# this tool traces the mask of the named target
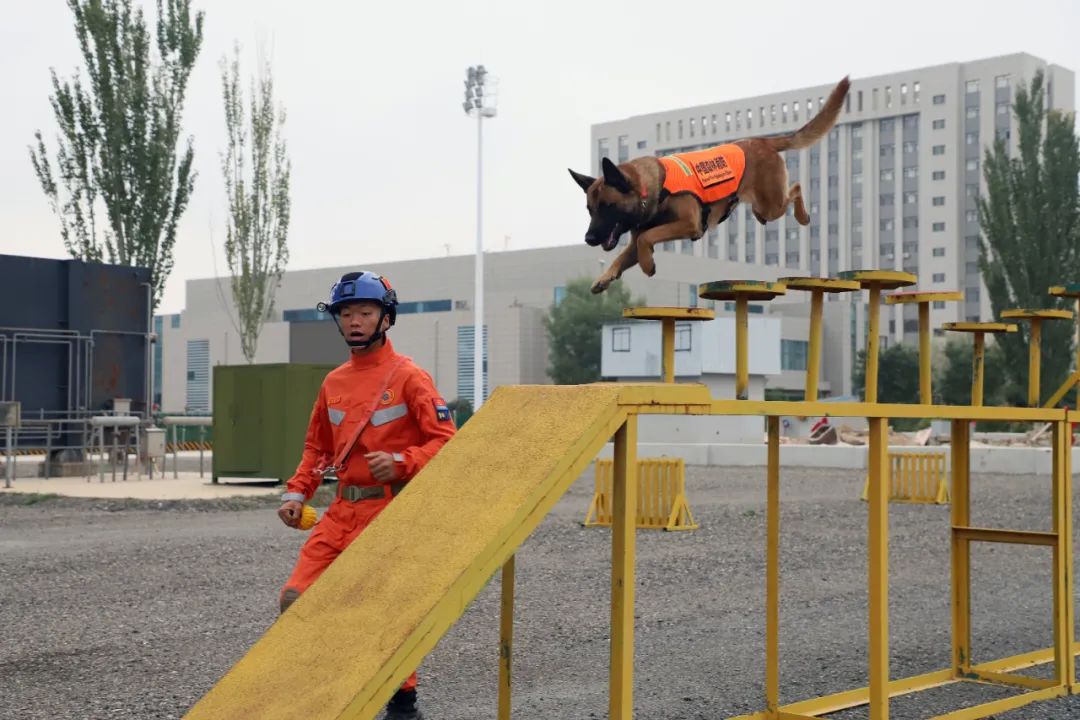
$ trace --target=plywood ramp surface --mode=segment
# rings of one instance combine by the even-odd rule
[[[626,416],[618,404],[621,385],[599,384],[584,386],[510,386],[499,388],[480,410],[375,521],[186,716],[193,720],[374,718],[397,687],[460,616],[469,603],[591,461]]]

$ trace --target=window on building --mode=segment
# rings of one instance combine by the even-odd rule
[[[765,253],[765,265],[779,265],[778,253]]]
[[[863,201],[861,196],[852,198],[852,205],[853,209],[860,212],[863,206]]]
[[[660,143],[661,139],[661,123],[656,123],[656,142]]]
[[[977,171],[979,167],[979,162],[978,158],[969,158],[966,162],[966,170],[971,171]]]
[[[932,277],[933,282],[939,284],[945,282],[945,273],[934,273]]]
[[[909,205],[913,204],[917,204],[918,198],[917,192],[912,191],[908,191],[904,193],[904,204]]]
[[[918,172],[918,166],[908,166],[903,169],[904,177],[910,179],[917,178]]]
[[[943,155],[945,152],[945,145],[934,145],[932,148],[932,155]]]
[[[933,171],[932,175],[932,179],[936,181],[945,179],[945,171]]]
[[[932,306],[933,304],[933,309],[945,309],[946,303],[943,301],[933,301]]]
[[[892,90],[891,86],[885,86],[884,90],[885,108],[892,108]]]
[[[627,135],[622,135],[617,138],[618,163],[628,162],[629,158],[629,139]]]
[[[787,340],[781,339],[781,370],[805,371],[807,367],[808,341],[800,340]]]
[[[934,247],[932,250],[932,257],[944,257],[946,251],[945,247]]]
[[[671,125],[670,121],[665,121],[665,140],[670,142],[671,138]]]
[[[935,196],[932,200],[932,206],[945,206],[945,196]]]
[[[894,173],[892,169],[884,169],[880,171],[880,180],[883,182],[890,182],[894,180]]]
[[[918,146],[917,141],[905,141],[903,144],[903,149],[904,153],[911,154],[917,152]]]
[[[1007,115],[1009,112],[1009,103],[1005,102],[1001,102],[996,104],[995,108],[996,110],[996,114],[1000,116],[1003,115]]]
[[[567,292],[565,286],[556,286],[554,289],[554,297],[553,301],[555,306],[558,307],[565,298]]]
[[[935,222],[932,226],[933,232],[943,232],[945,229],[945,222]]]
[[[676,325],[675,332],[675,352],[688,352],[691,350],[692,336],[692,329],[690,323],[681,323]]]
[[[978,144],[978,132],[966,132],[965,135],[965,144],[969,145]]]
[[[979,193],[979,188],[978,184],[965,184],[965,193],[967,197],[977,197]]]
[[[893,118],[884,118],[879,121],[879,126],[881,131],[892,131],[894,128],[894,122]]]
[[[978,215],[977,210],[967,210],[965,214],[965,218],[967,222],[978,222]]]
[[[921,84],[918,80],[913,83],[913,102],[918,103],[920,98]]]
[[[607,138],[602,138],[597,140],[598,155],[601,159],[610,157],[609,142]]]
[[[851,136],[854,140],[862,137],[862,123],[858,123],[851,126]]]
[[[181,327],[181,315],[179,313],[171,315],[170,324],[171,328],[175,329]]]
[[[853,185],[861,185],[862,181],[862,173],[853,173],[851,177]]]
[[[902,83],[900,86],[900,99],[901,105],[906,105],[907,101],[908,93],[908,87],[906,83]]]
[[[612,352],[630,352],[630,337],[631,331],[630,327],[614,327],[612,330]]]
[[[879,155],[882,157],[887,157],[892,155],[895,151],[895,145],[891,143],[882,143],[879,148]]]
[[[908,216],[903,218],[903,227],[907,229],[918,228],[918,216]]]
[[[965,84],[965,89],[967,93],[974,93],[979,92],[979,79],[967,80]]]
[[[1000,75],[995,77],[995,87],[1000,89],[1001,88],[1008,88],[1010,84],[1010,75],[1006,74],[1004,75]]]
[[[882,206],[892,206],[894,203],[894,195],[889,193],[879,195],[879,204]]]
[[[880,231],[892,231],[894,228],[894,223],[893,219],[882,219],[879,224]]]
[[[945,94],[938,94],[933,96],[932,101],[933,105],[940,105],[945,103]]]
[[[979,109],[977,105],[972,106],[967,106],[965,113],[966,119],[973,119],[979,117]]]
[[[945,129],[945,119],[936,119],[932,121],[932,129]]]

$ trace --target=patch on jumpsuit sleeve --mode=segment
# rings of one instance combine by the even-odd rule
[[[441,398],[433,398],[432,402],[435,409],[436,417],[439,422],[450,422],[452,419],[450,411],[445,401]]]
[[[331,423],[335,425],[340,425],[343,421],[346,415],[346,411],[341,409],[333,408],[328,408],[328,413]]]

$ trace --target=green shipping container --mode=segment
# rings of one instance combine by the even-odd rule
[[[284,482],[292,476],[301,459],[307,427],[318,391],[324,378],[334,366],[303,364],[264,364],[257,365],[215,366],[213,370],[213,433],[214,441],[212,478],[215,483],[221,478],[261,478]]]

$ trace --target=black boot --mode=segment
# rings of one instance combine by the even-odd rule
[[[386,708],[385,720],[423,720],[423,716],[417,707],[417,694],[415,690],[411,690],[407,691],[399,689],[391,699]]]

